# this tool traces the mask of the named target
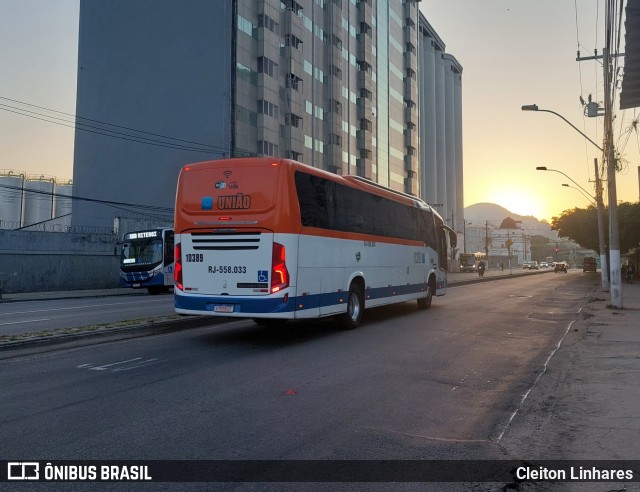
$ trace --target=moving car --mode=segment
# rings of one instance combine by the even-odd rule
[[[583,260],[583,272],[596,272],[597,268],[597,266],[596,259],[592,257],[585,257]]]
[[[567,262],[563,261],[561,262],[556,262],[554,265],[554,272],[556,273],[560,271],[562,271],[567,274],[568,266]]]
[[[543,268],[548,268],[549,266],[550,265],[546,262],[541,262],[540,265],[541,270]]]

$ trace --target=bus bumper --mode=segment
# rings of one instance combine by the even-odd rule
[[[229,317],[254,318],[270,318],[293,319],[295,314],[295,303],[294,298],[287,295],[278,297],[264,296],[239,297],[225,296],[211,296],[191,294],[183,295],[176,289],[174,299],[175,310],[177,314],[209,315]]]

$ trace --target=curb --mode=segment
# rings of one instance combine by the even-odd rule
[[[12,358],[30,354],[90,345],[173,332],[180,330],[186,330],[220,324],[230,321],[230,318],[220,318],[211,316],[186,316],[185,319],[178,319],[155,321],[132,326],[107,328],[81,333],[65,333],[10,342],[0,343],[0,360]]]
[[[473,278],[467,280],[463,280],[455,282],[449,282],[447,287],[452,288],[458,286],[490,281],[501,280],[520,277],[543,274],[552,272],[554,270],[542,270],[544,271],[528,272],[520,272],[501,275],[497,275],[482,277],[477,276],[477,275]]]

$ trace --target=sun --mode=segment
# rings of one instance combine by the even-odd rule
[[[512,186],[508,188],[502,187],[497,187],[488,194],[492,197],[486,201],[495,203],[518,215],[527,216],[533,216],[539,219],[549,219],[551,214],[547,201],[544,196],[534,190],[519,186]]]

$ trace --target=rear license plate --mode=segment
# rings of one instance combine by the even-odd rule
[[[213,307],[213,311],[219,313],[233,313],[234,311],[234,306],[232,305],[216,305]]]

